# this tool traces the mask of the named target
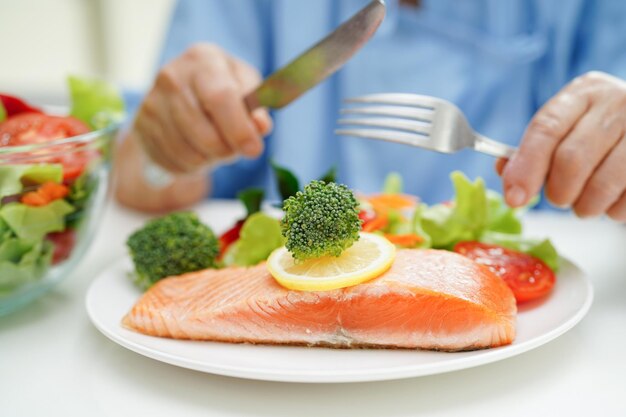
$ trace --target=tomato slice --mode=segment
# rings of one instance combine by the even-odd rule
[[[24,101],[16,97],[9,95],[4,94],[0,94],[0,102],[4,108],[7,114],[7,117],[11,117],[18,114],[23,113],[32,112],[37,113],[41,113],[41,110],[30,105]]]
[[[454,251],[486,266],[497,275],[501,277],[511,289],[518,303],[539,299],[544,297],[550,293],[555,284],[556,278],[554,272],[541,260],[530,255],[499,246],[473,241],[467,241],[455,244]]]
[[[71,116],[66,117],[54,116],[38,113],[21,113],[9,118],[0,124],[0,146],[15,146],[44,143],[75,136],[89,132],[90,128],[85,123]],[[87,151],[74,151],[70,148],[58,156],[41,158],[40,162],[61,163],[64,168],[64,181],[72,180],[80,175],[89,161],[94,155]]]

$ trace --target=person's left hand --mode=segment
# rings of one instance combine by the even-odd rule
[[[539,110],[532,119],[523,137],[518,152],[509,160],[498,160],[496,168],[502,177],[505,199],[510,206],[517,207],[527,204],[531,197],[537,194],[544,183],[547,199],[559,207],[571,207],[578,216],[587,217],[605,214],[618,221],[626,221],[626,82],[602,72],[590,72],[573,80]]]

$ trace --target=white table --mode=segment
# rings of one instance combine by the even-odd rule
[[[626,227],[604,220],[581,221],[572,217],[554,214],[528,214],[526,222],[527,234],[551,236],[558,249],[588,272],[595,287],[595,301],[587,317],[571,331],[544,346],[516,357],[476,368],[433,376],[388,382],[324,385],[271,383],[215,376],[164,364],[129,351],[108,340],[91,325],[85,311],[84,298],[91,280],[101,270],[124,255],[126,236],[145,221],[146,216],[130,212],[113,204],[108,209],[96,241],[73,275],[54,290],[22,311],[0,319],[0,416],[12,417],[97,416],[264,416],[281,417],[310,416],[485,416],[626,416]]]

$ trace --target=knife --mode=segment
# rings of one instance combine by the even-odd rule
[[[250,111],[262,106],[274,109],[279,109],[287,105],[304,93],[334,73],[348,61],[369,39],[376,31],[385,16],[385,7],[384,0],[374,0],[341,25],[337,29],[286,65],[270,75],[252,92],[243,99]]]
[[[281,68],[271,74],[253,91],[244,97],[244,101],[249,112],[261,106],[279,110],[331,75],[344,65],[371,37],[375,33],[385,16],[385,5],[384,0],[372,0],[369,4],[312,47]],[[144,176],[150,185],[159,188],[169,185],[173,180],[173,175],[151,161],[147,157],[144,166]]]

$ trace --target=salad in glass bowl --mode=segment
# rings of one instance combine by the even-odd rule
[[[124,113],[123,100],[115,88],[102,81],[70,77],[69,82],[71,102],[69,114],[62,114],[33,106],[16,97],[0,94],[0,315],[11,312],[33,300],[69,274],[86,250],[95,232],[109,187],[110,165],[114,140]]]

